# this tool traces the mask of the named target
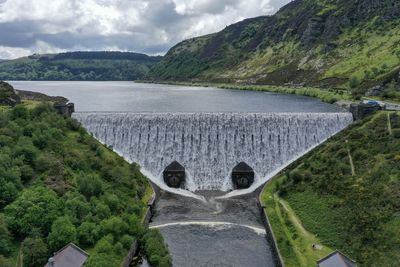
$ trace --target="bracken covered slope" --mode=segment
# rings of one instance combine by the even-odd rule
[[[222,82],[239,82],[265,84],[295,84],[328,87],[350,87],[350,79],[365,88],[395,80],[399,81],[400,58],[400,1],[396,0],[296,0],[285,6],[275,15],[248,19],[232,25],[217,33],[184,41],[172,48],[163,59],[150,73],[149,79],[176,80],[192,80]]]
[[[350,127],[332,138],[293,164],[271,181],[265,189],[262,198],[286,266],[313,266],[317,260],[328,254],[328,251],[311,248],[313,243],[321,244],[323,249],[340,250],[358,262],[358,266],[400,266],[400,126],[400,112],[380,112],[364,120],[356,122]],[[298,218],[293,220],[293,214]]]

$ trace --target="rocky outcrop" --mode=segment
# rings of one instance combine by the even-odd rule
[[[65,117],[71,117],[72,113],[76,112],[75,111],[74,103],[54,103],[53,106],[54,108],[57,112]]]
[[[375,86],[367,90],[368,91],[364,94],[367,96],[378,96],[382,94],[384,90],[384,87],[380,85],[376,85],[378,86]]]
[[[22,102],[20,97],[11,85],[5,82],[1,81],[0,82],[0,105],[3,105],[14,106]]]
[[[65,104],[68,103],[69,100],[67,98],[60,96],[48,96],[48,95],[37,92],[27,91],[20,90],[16,90],[16,91],[21,98],[21,99],[25,100],[40,101],[45,101],[57,103],[61,103]]]

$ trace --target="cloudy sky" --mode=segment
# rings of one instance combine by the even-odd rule
[[[24,56],[34,53],[51,53],[67,51],[100,50],[116,50],[140,52],[154,55],[163,54],[172,46],[184,39],[219,31],[228,25],[246,18],[275,13],[280,8],[291,0],[0,0],[0,59],[6,59]]]

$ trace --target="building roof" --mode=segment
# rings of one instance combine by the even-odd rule
[[[339,251],[335,251],[318,261],[317,262],[317,266],[320,267],[357,267],[356,262],[351,259]]]
[[[165,171],[185,171],[185,169],[181,164],[176,161],[173,162],[165,168]]]
[[[233,172],[253,172],[253,170],[249,165],[244,162],[241,162],[233,168]]]
[[[50,263],[50,259],[49,262],[44,266],[47,267],[80,267],[84,264],[87,259],[89,255],[88,253],[84,251],[73,243],[70,243],[70,244],[66,246],[57,252],[56,252],[52,258],[53,264]]]

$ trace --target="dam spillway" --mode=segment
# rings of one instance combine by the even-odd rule
[[[188,191],[209,190],[228,191],[234,189],[230,176],[232,169],[240,162],[246,162],[253,168],[256,175],[254,185],[260,185],[267,180],[271,173],[285,166],[328,138],[348,126],[353,121],[350,113],[109,113],[85,112],[73,114],[75,118],[91,133],[101,142],[111,147],[122,156],[132,162],[137,162],[146,172],[151,174],[151,179],[157,184],[163,183],[162,174],[164,168],[172,162],[177,161],[185,167],[187,174],[187,178],[184,186]]]

